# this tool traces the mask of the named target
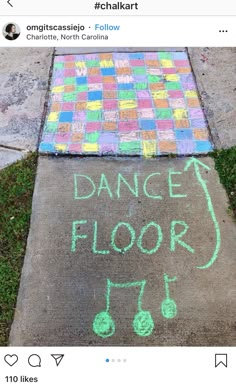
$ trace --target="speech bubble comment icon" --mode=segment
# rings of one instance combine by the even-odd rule
[[[40,356],[36,354],[32,354],[28,359],[28,362],[31,367],[41,367],[41,360]]]

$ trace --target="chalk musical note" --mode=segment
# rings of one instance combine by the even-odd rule
[[[163,317],[167,319],[171,319],[175,317],[177,314],[177,306],[175,302],[171,297],[170,299],[169,284],[171,282],[172,282],[176,281],[176,277],[173,277],[171,280],[166,273],[165,275],[164,273],[164,285],[166,297],[167,298],[163,300],[161,306],[161,312]]]
[[[135,287],[140,287],[140,290],[138,298],[137,305],[138,311],[134,317],[133,322],[133,328],[136,334],[140,336],[149,336],[152,332],[154,327],[154,323],[150,312],[142,310],[142,301],[144,290],[146,284],[146,280],[139,281],[135,282],[121,283],[114,283],[107,278],[106,299],[106,310],[99,313],[95,316],[93,323],[93,329],[94,333],[103,338],[111,337],[115,332],[115,323],[111,316],[109,312],[110,308],[110,293],[112,288],[117,288],[121,289]]]

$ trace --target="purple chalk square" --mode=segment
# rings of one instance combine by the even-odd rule
[[[191,75],[193,74],[181,74],[180,77],[181,83],[184,90],[195,90],[196,88],[196,87],[193,76]]]
[[[172,56],[174,60],[188,60],[187,53],[185,52],[174,52],[173,51]]]
[[[60,69],[54,69],[53,78],[58,77],[64,77],[65,76],[64,73],[65,70],[64,69],[60,70],[62,69],[58,70]]]
[[[139,127],[137,121],[131,120],[129,121],[122,121],[118,122],[118,126],[119,130],[120,131],[124,132],[123,131],[127,132],[135,130],[139,130]]]
[[[80,144],[70,144],[69,147],[69,151],[73,153],[82,153],[82,145]]]
[[[192,129],[203,128],[207,128],[207,125],[204,119],[191,119],[190,122],[191,123],[191,127]]]
[[[75,55],[65,55],[64,58],[65,62],[71,62],[75,61]]]
[[[85,131],[89,133],[89,132],[100,131],[101,131],[102,126],[101,122],[87,122],[86,124]]]
[[[194,141],[190,140],[183,140],[181,141],[177,141],[177,153],[180,155],[185,155],[194,153],[195,148]]]
[[[129,58],[129,54],[127,53],[113,53],[113,56],[114,60],[128,60]]]
[[[156,128],[159,130],[167,130],[172,129],[174,128],[174,124],[173,120],[156,120]]]
[[[147,90],[140,90],[136,92],[137,98],[140,99],[147,98],[151,98],[151,95],[149,91]]]
[[[86,54],[85,53],[84,58],[85,62],[87,60],[99,60],[98,54],[94,54],[92,53],[90,54]]]
[[[86,121],[86,112],[84,111],[77,111],[79,112],[74,112],[73,115],[73,121]]]
[[[174,68],[162,68],[163,75],[164,74],[175,74],[176,73],[176,69]]]
[[[105,91],[110,90],[108,91],[113,90],[117,90],[117,84],[113,83],[115,84],[109,83],[104,83],[103,86],[103,90],[107,90]]]
[[[54,61],[56,63],[64,62],[64,56],[55,56]]]
[[[55,135],[55,142],[58,143],[67,143],[69,142],[71,137],[70,133],[66,133],[64,134],[59,134]]]
[[[52,85],[53,86],[57,86],[64,85],[64,78],[63,78],[55,77],[57,78],[53,78]]]
[[[135,75],[133,76],[134,82],[139,83],[139,82],[142,83],[142,82],[146,83],[147,81],[147,77],[144,75]]]
[[[189,115],[191,119],[204,119],[204,115],[202,110],[199,108],[190,108],[189,111]]]
[[[113,143],[114,144],[101,144],[100,147],[100,153],[105,155],[106,154],[117,154],[118,150],[118,145]]]
[[[41,141],[44,142],[49,142],[47,143],[53,142],[54,138],[54,133],[51,133],[47,134],[43,134],[42,139]]]
[[[86,92],[78,92],[77,96],[77,100],[80,101],[87,101],[88,99],[88,93]]]
[[[183,98],[184,96],[183,92],[179,90],[168,90],[168,94],[169,98]]]
[[[75,77],[76,75],[76,70],[74,69],[65,69],[64,72],[64,76],[67,77]]]
[[[158,59],[157,54],[156,52],[148,52],[144,53],[144,56],[145,60],[156,60]]]
[[[174,60],[174,63],[176,67],[188,67],[189,65],[189,61],[187,60]]]
[[[99,145],[100,144],[118,144],[119,140],[119,139],[116,133],[109,133],[109,132],[107,133],[103,132],[103,134],[102,132],[98,140]]]
[[[137,59],[135,60],[130,60],[130,65],[133,66],[145,66],[145,64],[144,60]]]

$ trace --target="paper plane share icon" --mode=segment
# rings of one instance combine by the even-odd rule
[[[56,363],[56,367],[57,365],[58,367],[61,362],[64,356],[64,354],[51,354],[51,355],[54,359]]]

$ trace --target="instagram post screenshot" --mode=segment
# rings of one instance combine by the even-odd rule
[[[90,0],[86,2],[31,2],[27,0],[0,0],[0,385],[33,383],[42,386],[142,385],[147,384],[172,386],[174,382],[183,386],[207,384],[235,386],[236,348],[236,7],[228,0],[213,6],[201,0],[197,2],[155,2],[139,0]]]

